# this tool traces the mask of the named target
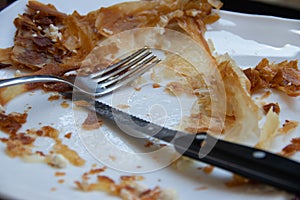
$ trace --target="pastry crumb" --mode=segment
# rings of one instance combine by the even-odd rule
[[[87,117],[84,121],[82,125],[82,128],[85,130],[94,130],[100,128],[102,126],[103,122],[100,118],[99,120],[97,116],[95,113],[89,112]]]
[[[63,101],[61,104],[61,107],[64,108],[68,108],[69,107],[69,103],[67,101]]]
[[[64,135],[64,137],[68,139],[70,139],[72,135],[72,132],[70,132]]]
[[[211,174],[213,172],[214,166],[208,165],[210,166],[206,166],[202,169],[205,174]]]
[[[130,108],[130,106],[126,104],[120,104],[116,106],[121,109],[126,109]]]

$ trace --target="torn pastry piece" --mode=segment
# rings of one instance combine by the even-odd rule
[[[285,121],[281,128],[278,129],[278,133],[283,134],[288,134],[295,130],[299,125],[299,122],[294,120],[285,120]]]
[[[275,103],[270,103],[263,105],[263,109],[265,113],[268,113],[271,108],[272,110],[272,111],[278,114],[280,113],[280,107],[278,103],[277,102]]]
[[[272,142],[277,134],[277,133],[280,123],[278,114],[271,109],[267,113],[265,122],[261,130],[260,137],[258,142],[256,145],[256,147],[262,149],[267,150],[271,148],[271,146]]]
[[[240,143],[249,144],[255,142],[259,136],[260,132],[258,123],[261,118],[261,114],[259,108],[253,100],[250,94],[250,83],[246,76],[244,75],[242,71],[230,57],[226,55],[222,56],[224,57],[219,57],[219,69],[222,76],[225,88],[226,94],[226,115],[225,128],[226,126],[225,135],[225,139]]]
[[[0,69],[12,66],[16,64],[16,62],[15,64],[11,58],[12,51],[12,47],[8,47],[10,48],[0,49]]]
[[[94,130],[100,128],[102,126],[103,122],[100,118],[99,120],[97,116],[95,113],[91,112],[89,112],[86,118],[82,124],[82,128],[85,130]]]
[[[215,5],[219,10],[222,4],[219,0],[214,3],[210,3],[210,1],[200,0],[189,1],[181,0],[152,0],[150,1],[144,1],[126,2],[114,5],[107,8],[101,8],[98,16],[96,20],[96,26],[99,31],[105,36],[109,36],[126,30],[130,30],[135,28],[152,27],[165,27],[174,19],[178,19],[184,16],[191,16],[200,20],[202,20],[206,23],[212,23],[219,19],[218,15],[211,12]],[[206,20],[209,15],[211,18],[210,20]]]
[[[198,24],[203,24],[196,28],[201,28],[200,32],[204,32],[205,28],[205,24],[214,22],[220,17],[212,10],[215,6],[218,10],[223,4],[217,0],[213,1],[199,0],[192,1],[176,0],[166,0],[162,1],[154,0],[151,1],[127,2],[118,4],[105,8],[101,8],[90,12],[86,15],[81,15],[75,11],[69,15],[59,11],[53,5],[49,4],[45,5],[37,1],[28,1],[26,12],[15,19],[14,23],[17,29],[14,40],[14,46],[0,51],[0,62],[2,67],[12,66],[31,69],[33,74],[46,74],[60,76],[64,76],[66,72],[77,70],[80,66],[81,72],[93,72],[107,67],[111,60],[102,59],[96,61],[91,59],[89,63],[91,57],[86,58],[97,45],[101,41],[110,35],[134,28],[153,27],[168,27],[169,24],[178,24],[181,18],[195,18]],[[8,96],[12,89],[6,89],[6,92],[1,92],[0,96],[4,98],[3,103],[7,102],[15,96],[26,91],[34,89],[38,87],[45,87],[45,84],[32,84],[29,86],[19,86],[15,92]],[[119,51],[113,45],[106,50],[112,53]],[[56,86],[60,84],[55,84],[50,90],[55,90]],[[94,58],[100,58],[96,54]]]
[[[300,91],[300,72],[298,68],[298,60],[290,61],[285,61],[278,63],[269,62],[265,57],[255,68],[249,68],[244,70],[244,72],[250,81],[251,83],[251,94],[261,89],[268,88],[273,88],[281,91],[285,93],[290,96],[299,96],[300,94],[299,89]]]
[[[79,67],[79,63],[94,46],[94,42],[99,41],[102,37],[101,35],[94,31],[94,23],[95,13],[92,12],[85,16],[81,16],[75,11],[70,15],[60,12],[52,5],[45,5],[36,1],[29,1],[27,5],[28,10],[13,21],[17,29],[14,40],[14,44],[11,57],[14,61],[23,65],[24,66],[35,70],[47,67],[48,64],[58,65],[65,69],[60,73]]]
[[[75,11],[72,14],[68,15],[59,11],[51,4],[46,5],[35,1],[29,1],[27,5],[28,8],[26,12],[15,19],[14,23],[17,29],[11,56],[12,60],[25,66],[34,69],[40,69],[45,67],[49,64],[58,65],[66,69],[79,67],[80,63],[91,50],[105,37],[127,30],[135,28],[152,27],[166,27],[171,20],[180,18],[186,16],[196,18],[198,22],[202,20],[204,21],[207,16],[214,16],[214,20],[209,21],[210,24],[218,19],[218,15],[212,12],[213,6],[208,2],[204,0],[191,1],[175,0],[166,0],[162,1],[147,1],[127,2],[118,4],[105,8],[101,8],[90,12],[86,15],[81,15]],[[204,24],[209,22],[203,22]]]
[[[250,82],[241,70],[229,56],[225,55],[216,60],[211,57],[205,58],[202,57],[194,58],[203,63],[202,67],[206,67],[204,60],[208,59],[207,63],[211,62],[216,63],[215,65],[222,77],[218,82],[215,81],[214,84],[219,85],[219,88],[224,87],[225,95],[224,101],[219,101],[218,104],[212,104],[214,99],[218,100],[222,99],[221,90],[215,94],[221,96],[213,96],[201,71],[178,55],[169,54],[161,64],[164,66],[161,72],[155,75],[156,79],[163,79],[168,80],[169,77],[175,77],[176,81],[169,82],[166,86],[166,91],[173,95],[193,95],[197,98],[192,107],[190,116],[184,116],[180,125],[183,130],[191,133],[208,132],[214,135],[223,137],[228,140],[249,144],[256,144],[260,134],[259,124],[258,123],[261,118],[261,111],[252,98],[250,94]],[[212,112],[213,106],[217,106],[217,110],[224,111],[223,115]],[[219,80],[212,76],[211,80]],[[220,116],[225,116],[221,120]]]
[[[211,102],[213,98],[209,92],[198,95],[198,101],[193,108],[191,116],[183,121],[189,126],[185,125],[187,130],[195,130],[196,132],[207,131],[214,135],[220,136],[227,140],[240,143],[249,144],[255,144],[259,137],[260,133],[259,125],[258,123],[261,118],[261,113],[259,108],[253,100],[250,94],[250,83],[249,81],[242,71],[229,56],[225,55],[217,58],[219,65],[217,66],[222,77],[221,82],[216,83],[224,86],[226,95],[225,104],[220,101],[218,106],[225,106],[224,116],[225,126],[220,129],[219,125],[221,124],[218,118],[210,113],[212,106]],[[212,128],[208,128],[208,124],[215,124]]]
[[[297,138],[293,138],[291,141],[291,143],[284,147],[280,153],[281,155],[289,157],[294,155],[296,153],[300,151],[300,139],[299,137]]]

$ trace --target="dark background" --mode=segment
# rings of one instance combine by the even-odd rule
[[[224,4],[222,8],[220,9],[225,10],[240,12],[254,14],[261,14],[281,17],[295,19],[300,19],[300,0],[297,3],[295,0],[295,5],[291,6],[292,5],[286,6],[281,6],[273,4],[257,2],[249,0],[221,0]]]
[[[285,3],[281,4],[283,6],[279,6],[278,4],[265,3],[262,3],[251,0],[221,0],[224,4],[224,5],[221,10],[226,10],[240,12],[254,14],[260,14],[276,16],[287,18],[298,19],[300,19],[300,1],[294,0],[294,5]],[[9,4],[15,1],[16,0],[0,0],[0,10],[7,6]],[[272,2],[269,0],[265,0],[265,2]],[[283,3],[287,0],[282,0]]]

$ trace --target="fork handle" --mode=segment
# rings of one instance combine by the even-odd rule
[[[199,133],[194,137],[190,146],[187,149],[181,148],[185,146],[185,141],[191,141],[190,135],[182,136],[175,140],[174,144],[177,151],[188,157],[225,169],[253,180],[268,184],[295,194],[300,194],[300,164],[294,161],[277,155],[266,151],[217,139],[205,133]],[[202,154],[200,149],[206,145],[210,145],[212,146],[205,146],[211,149],[208,153]]]
[[[58,77],[49,75],[31,75],[27,76],[24,76],[11,78],[0,80],[0,88],[5,87],[21,84],[24,84],[38,82],[62,82],[70,85],[70,81],[69,83],[68,81]]]

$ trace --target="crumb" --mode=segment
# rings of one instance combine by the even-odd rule
[[[160,84],[156,83],[155,83],[151,86],[154,88],[160,88],[161,87]]]
[[[41,130],[43,134],[42,136],[47,137],[49,137],[53,139],[57,139],[59,136],[59,131],[56,129],[50,126],[43,126],[41,129]]]
[[[98,119],[95,113],[89,112],[87,117],[83,123],[82,126],[83,129],[88,130],[93,130],[97,129],[101,127],[103,123],[103,121]]]
[[[55,95],[51,95],[48,99],[48,101],[52,101],[59,100],[60,99],[60,95],[56,94]]]
[[[276,113],[277,114],[281,113],[280,112],[280,108],[278,103],[268,103],[270,104],[263,105],[263,111],[264,109],[265,113],[269,113],[268,112],[272,107],[272,111]]]
[[[281,152],[280,153],[281,155],[289,157],[290,156],[294,155],[295,153],[300,151],[300,137],[298,138],[294,138],[291,140],[291,144],[289,144],[283,148]]]
[[[82,178],[83,181],[87,181],[91,178],[89,178],[89,174],[88,173],[84,173],[81,178]]]
[[[56,129],[50,126],[44,126],[39,130],[31,129],[27,129],[26,132],[28,134],[34,135],[42,137],[47,137],[51,138],[56,141],[59,141],[59,131]]]
[[[144,177],[142,176],[132,175],[134,176],[122,176],[119,178],[123,181],[139,181],[144,180]]]
[[[55,172],[55,175],[56,177],[61,176],[65,176],[67,174],[64,172]]]
[[[69,103],[68,105],[67,101],[63,101],[61,104],[61,107],[64,108],[68,108],[69,107]]]
[[[117,160],[116,159],[116,157],[111,155],[108,157],[113,161]]]
[[[58,159],[59,162],[57,163],[59,167],[60,165],[61,164],[66,165],[66,161],[64,160],[66,159],[72,164],[75,166],[82,166],[85,164],[85,160],[79,156],[77,152],[71,149],[66,145],[63,144],[59,142],[57,142],[53,147],[53,151],[55,152],[54,156],[55,155],[59,156]],[[65,164],[63,164],[64,162]],[[55,162],[54,163],[55,165]]]
[[[79,100],[77,101],[72,102],[77,106],[80,107],[88,107],[92,105],[87,101],[83,100]]]
[[[298,127],[299,123],[299,122],[291,120],[285,120],[285,122],[282,126],[278,131],[278,132],[282,134],[286,134],[294,130]]]
[[[206,186],[201,186],[199,187],[198,187],[195,189],[199,191],[203,190],[207,190],[209,188]]]
[[[271,91],[267,91],[259,98],[262,100],[267,98],[271,95]]]
[[[59,179],[58,182],[60,184],[62,184],[66,181],[63,179]]]
[[[207,174],[209,174],[213,172],[214,166],[208,165],[210,166],[206,166],[203,168],[203,172]]]
[[[119,108],[122,109],[128,109],[130,106],[126,104],[120,104],[116,106]]]
[[[46,162],[51,166],[56,168],[60,168],[61,169],[66,167],[67,165],[67,160],[63,155],[59,154],[51,154],[46,157]]]
[[[92,168],[98,167],[97,166],[97,164],[95,162],[93,165],[92,163]]]
[[[53,192],[55,192],[57,189],[58,188],[52,187],[51,190]]]
[[[146,140],[146,145],[145,143],[144,147],[148,147],[146,148],[153,146],[155,144],[153,142],[148,140],[147,142]]]
[[[231,181],[229,181],[226,183],[224,184],[228,187],[236,187],[251,183],[253,183],[253,181],[250,181],[250,179],[245,178],[241,176],[234,174]]]
[[[41,156],[45,157],[46,155],[41,151],[36,151],[35,153],[40,156]]]
[[[70,139],[72,135],[72,133],[70,132],[64,135],[64,137],[68,139]]]
[[[96,174],[104,172],[107,168],[108,167],[104,167],[100,168],[92,169],[87,173],[91,175],[93,174]]]
[[[141,87],[135,87],[134,89],[137,91],[141,91]]]

